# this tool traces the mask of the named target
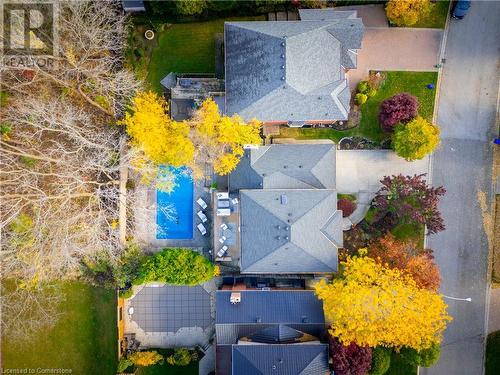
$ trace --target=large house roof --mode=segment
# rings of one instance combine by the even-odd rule
[[[231,303],[230,298],[232,292],[220,290],[216,292],[216,325],[223,324],[235,325],[246,324],[262,325],[267,324],[325,324],[322,301],[315,296],[314,291],[308,290],[299,290],[295,291],[279,290],[263,291],[259,290],[251,291],[241,291],[241,300],[237,303]]]
[[[337,249],[343,246],[342,217],[342,212],[337,210],[337,196],[335,190],[240,190],[241,212],[240,216],[241,240],[241,259],[240,267],[242,273],[312,273],[333,272],[337,271]]]
[[[349,108],[350,94],[343,68],[351,68],[356,66],[355,55],[352,50],[360,48],[363,32],[363,25],[360,19],[338,18],[323,21],[247,22],[229,22],[225,24],[226,79],[226,109],[229,114],[237,113],[247,120],[254,118],[265,121],[347,120]]]
[[[232,345],[232,374],[243,375],[266,375],[270,374],[283,375],[319,375],[328,373],[328,344],[305,344],[281,345]]]
[[[293,144],[277,145],[262,146],[257,149],[248,149],[236,168],[229,176],[229,187],[231,191],[244,189],[335,189],[335,163],[336,157],[334,144]]]

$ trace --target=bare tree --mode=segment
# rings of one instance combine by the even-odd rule
[[[120,162],[128,163],[130,156],[127,149],[120,153],[125,138],[114,123],[141,85],[130,72],[123,68],[123,55],[127,21],[117,2],[87,1],[59,2],[57,62],[53,69],[10,67],[1,67],[1,90],[9,93],[8,105],[0,111],[0,122],[10,130],[0,135],[0,229],[2,233],[2,247],[0,254],[3,277],[15,279],[30,288],[18,288],[2,296],[4,310],[16,312],[10,301],[24,301],[27,305],[38,303],[40,296],[51,293],[40,293],[39,288],[51,281],[74,277],[79,274],[81,261],[104,251],[112,262],[123,249],[117,222],[133,214],[130,209],[120,211],[120,202],[134,202],[134,191],[127,191],[127,198],[123,197],[123,183],[120,191]],[[26,333],[41,325],[37,316],[25,323]],[[18,313],[29,320],[24,310]],[[19,328],[20,323],[14,318],[13,323]],[[127,225],[132,225],[133,220],[126,220]]]

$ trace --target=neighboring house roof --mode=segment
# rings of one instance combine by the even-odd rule
[[[333,8],[327,8],[323,9],[299,9],[299,16],[302,21],[312,21],[310,20],[319,21],[325,21],[335,19],[344,18],[353,19],[357,18],[357,11],[355,10],[340,11]]]
[[[267,375],[271,374],[282,375],[319,375],[328,373],[328,344],[299,344],[281,345],[232,345],[232,373],[236,375]]]
[[[336,146],[332,144],[287,144],[277,145],[262,146],[257,149],[248,149],[236,168],[229,176],[229,187],[231,191],[244,189],[335,189],[335,174]]]
[[[316,297],[315,293],[311,290],[272,290],[268,291],[254,290],[239,291],[241,298],[239,303],[231,303],[230,298],[232,291],[220,290],[216,292],[216,324],[229,324],[233,325],[242,324],[272,324],[276,325],[283,324],[324,324],[323,302]]]
[[[294,343],[298,340],[304,336],[304,333],[283,324],[266,328],[265,328],[254,333],[248,337],[252,342],[275,344]]]
[[[254,118],[264,121],[346,120],[348,116],[350,96],[350,92],[342,66],[351,68],[356,63],[350,50],[360,48],[363,34],[363,25],[361,19],[340,18],[326,21],[246,22],[225,22],[226,80],[226,109],[228,114],[237,113],[247,120]]]
[[[145,11],[144,1],[142,0],[122,0],[122,6],[125,12],[138,12]]]
[[[240,190],[240,202],[241,254],[240,267],[242,273],[313,273],[336,272],[338,259],[337,254],[337,249],[343,246],[342,214],[337,208],[337,197],[336,190]]]

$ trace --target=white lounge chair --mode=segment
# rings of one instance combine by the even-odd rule
[[[208,232],[207,231],[203,224],[201,223],[197,225],[197,227],[201,234],[204,235]]]
[[[199,217],[203,224],[204,223],[208,221],[207,216],[202,212],[204,211],[198,211],[197,214],[198,218]]]
[[[200,197],[197,201],[198,206],[199,204],[202,209],[206,209],[208,207],[205,201]]]
[[[228,228],[227,224],[226,223],[222,223],[220,226],[221,229],[223,230],[227,230]]]
[[[227,238],[225,236],[221,236],[223,237],[219,238],[219,241],[222,245],[224,243]]]
[[[224,245],[219,251],[217,254],[218,257],[223,257],[227,251],[228,249],[228,247]]]

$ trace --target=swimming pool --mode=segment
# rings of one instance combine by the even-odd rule
[[[157,190],[157,214],[156,216],[157,228],[156,239],[193,239],[193,202],[194,186],[193,181],[189,172],[186,168],[174,168],[171,170],[176,176],[176,185],[172,192],[168,193]]]

